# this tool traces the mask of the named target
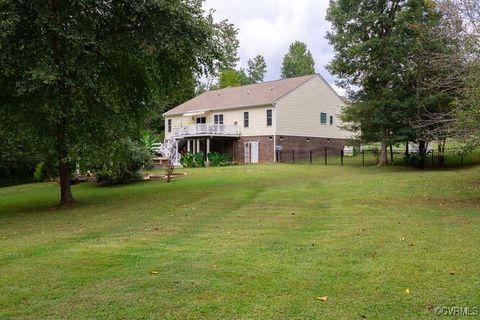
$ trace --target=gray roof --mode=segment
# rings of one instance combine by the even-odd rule
[[[272,104],[285,95],[317,75],[306,76],[266,82],[238,87],[230,87],[218,90],[208,91],[164,113],[164,115],[176,115],[194,112],[212,110],[231,109],[243,107],[266,105]]]

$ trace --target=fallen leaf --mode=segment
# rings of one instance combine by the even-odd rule
[[[151,274],[158,274],[158,271],[151,271]]]
[[[326,302],[328,300],[328,296],[320,296],[322,297],[318,297],[317,299],[322,302]]]
[[[450,271],[450,275],[455,275],[455,272],[454,271]]]
[[[407,294],[407,295],[411,293],[410,289],[408,288],[406,289],[405,290],[405,294]]]
[[[400,241],[405,241],[405,238],[400,238]]]
[[[218,269],[218,265],[212,265],[212,268],[216,269],[217,267]]]

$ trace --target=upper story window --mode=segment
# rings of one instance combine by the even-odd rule
[[[272,111],[273,110],[269,109],[267,110],[266,111],[266,125],[268,126],[272,126]]]
[[[196,119],[196,123],[199,124],[205,124],[206,122],[206,117],[197,117]]]
[[[172,132],[172,121],[173,120],[169,119],[167,121],[167,129],[169,133]]]
[[[245,125],[242,125],[246,128],[250,127],[249,126],[249,112],[245,112],[243,113],[244,115],[243,124]]]
[[[214,124],[220,124],[220,125],[224,124],[224,115],[222,114],[218,114],[214,115]]]
[[[330,116],[330,123],[329,121],[330,125],[333,125],[334,120],[333,116]]]
[[[320,113],[320,124],[327,124],[327,113],[322,113],[324,112]]]

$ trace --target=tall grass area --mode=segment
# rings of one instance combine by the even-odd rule
[[[90,184],[74,185],[73,192],[80,204],[68,209],[57,208],[58,187],[55,183],[30,184],[0,189],[0,319],[364,319],[437,319],[432,309],[439,306],[480,307],[480,167],[435,171],[419,171],[400,167],[324,166],[279,165],[269,165],[190,169],[186,177],[175,180],[170,184],[160,181],[145,182],[113,187],[101,187]],[[327,302],[317,299],[328,295]]]

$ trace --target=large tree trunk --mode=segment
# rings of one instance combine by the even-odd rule
[[[71,190],[70,179],[70,169],[67,163],[61,159],[60,158],[59,164],[59,168],[60,186],[61,192],[60,205],[63,206],[71,205],[71,204],[75,203]]]
[[[62,119],[61,123],[58,125],[57,132],[57,150],[59,158],[58,157],[59,174],[61,194],[60,203],[61,206],[64,206],[72,204],[75,202],[71,191],[70,178],[70,168],[68,162],[68,150],[66,140],[66,120]]]
[[[67,123],[67,115],[65,101],[57,100],[51,103],[60,103],[59,108],[59,112],[60,118],[56,130],[56,149],[58,157],[58,163],[61,194],[60,201],[60,205],[64,206],[72,204],[75,202],[71,191],[70,178],[70,168],[68,162],[68,148],[66,139]],[[60,42],[57,34],[55,32],[51,35],[52,41],[52,49],[53,59],[58,70],[62,70],[62,61],[63,55],[60,49]],[[51,9],[53,16],[57,16],[60,6],[61,0],[51,0]],[[66,96],[65,81],[62,77],[57,80],[58,88],[62,94]]]
[[[393,164],[394,160],[393,145],[391,144],[389,145],[390,155],[390,163]]]
[[[418,145],[419,147],[418,156],[419,154],[419,162],[418,166],[420,169],[424,169],[425,167],[426,153],[427,145],[426,141],[422,140],[420,140]]]
[[[383,139],[381,142],[381,146],[379,160],[377,165],[379,166],[383,166],[387,165],[388,160],[387,149],[387,144],[386,139]]]

